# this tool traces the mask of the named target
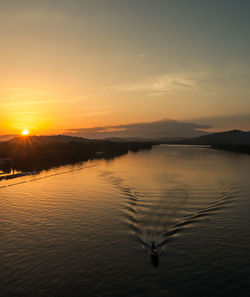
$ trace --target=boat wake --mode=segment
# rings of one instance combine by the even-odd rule
[[[152,251],[152,244],[154,244],[158,253],[165,249],[167,244],[188,227],[190,227],[203,219],[224,208],[230,203],[234,201],[237,196],[238,191],[238,187],[234,185],[223,187],[219,190],[216,187],[211,189],[191,188],[184,184],[174,180],[169,180],[163,188],[152,188],[140,189],[127,185],[124,179],[116,176],[114,172],[102,171],[100,175],[116,188],[122,197],[122,206],[125,222],[129,225],[130,229],[137,239],[150,254]]]

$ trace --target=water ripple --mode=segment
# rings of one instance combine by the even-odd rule
[[[210,216],[226,207],[232,206],[237,196],[242,193],[243,189],[237,184],[225,184],[222,188],[218,187],[205,188],[199,187],[189,187],[181,182],[173,181],[166,185],[164,189],[160,188],[148,188],[144,190],[136,188],[127,184],[123,178],[116,176],[114,172],[108,171],[101,171],[100,176],[117,189],[122,197],[122,208],[124,220],[128,225],[133,234],[136,236],[137,240],[143,244],[147,249],[151,248],[153,241],[161,252],[168,243],[173,240],[176,236],[187,228],[192,226],[203,219]]]

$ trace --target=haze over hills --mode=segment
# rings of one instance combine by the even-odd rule
[[[133,141],[143,140],[152,141],[159,141],[180,140],[180,139],[197,137],[199,136],[209,134],[205,130],[210,128],[212,126],[208,125],[199,124],[188,122],[182,122],[174,120],[166,119],[150,122],[143,122],[109,126],[104,126],[89,128],[70,129],[66,130],[63,134],[69,136],[75,137],[80,137],[90,139],[112,139],[110,140],[127,139]],[[0,141],[10,140],[18,135],[0,135]],[[62,134],[54,132],[49,135]],[[41,138],[40,140],[46,141],[46,138]],[[65,138],[61,138],[61,142],[67,139]],[[73,140],[80,141],[76,138]]]
[[[212,148],[250,154],[250,131],[246,132],[238,130],[232,130],[230,131],[214,133],[193,138],[179,139],[152,141],[142,141],[142,138],[135,141],[124,138],[115,138],[112,140],[88,139],[80,137],[74,137],[66,135],[48,136],[20,136],[8,141],[0,142],[0,158],[8,160],[6,168],[7,172],[11,168],[26,170],[39,170],[61,165],[89,160],[102,157],[109,158],[125,154],[129,151],[136,151],[144,149],[151,149],[153,145],[156,145],[161,143],[172,144],[210,145]]]
[[[193,123],[182,122],[174,120],[166,119],[150,122],[133,123],[122,125],[107,126],[90,128],[79,129],[69,130],[66,133],[67,135],[78,136],[95,139],[112,138],[121,138],[132,139],[141,138],[145,139],[154,140],[176,138],[185,138],[196,137],[208,134],[205,130],[210,128],[210,125],[205,125]]]
[[[202,123],[202,121],[198,122],[183,122],[167,119],[157,121],[133,123],[120,125],[104,126],[90,128],[68,129],[62,134],[65,135],[56,141],[64,142],[69,140],[80,141],[91,139],[105,139],[113,141],[122,141],[126,140],[133,141],[154,141],[165,142],[178,141],[205,136],[198,141],[206,141],[206,136],[211,134],[212,130],[216,130],[212,133],[217,133],[216,126]],[[232,137],[234,139],[236,136],[238,140],[243,135],[237,135],[239,130],[235,130],[234,134],[227,132],[224,136],[223,133],[212,137],[220,138],[222,142],[226,141]],[[14,135],[0,135],[0,141],[4,141],[12,139],[20,136]],[[46,136],[42,136],[38,141],[51,142],[53,138]],[[54,136],[59,134],[54,132],[48,135]],[[66,138],[70,136],[75,138]]]

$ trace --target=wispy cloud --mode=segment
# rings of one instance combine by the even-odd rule
[[[157,77],[151,78],[144,81],[119,87],[119,90],[126,91],[136,91],[145,92],[149,95],[162,95],[176,92],[183,89],[188,90],[193,90],[198,89],[198,80],[196,80],[196,79],[183,74],[167,74],[165,75],[161,75]]]
[[[90,112],[78,115],[81,116],[88,117],[97,116],[101,116],[109,113],[112,111],[98,111],[94,112]]]
[[[185,92],[195,92],[200,91],[213,92],[217,92],[221,89],[224,84],[237,85],[239,81],[244,81],[249,71],[246,66],[237,66],[232,65],[215,68],[208,65],[198,65],[191,69],[181,72],[160,74],[140,81],[130,83],[126,85],[122,85],[116,88],[120,91],[129,92],[142,92],[150,96],[170,94]]]

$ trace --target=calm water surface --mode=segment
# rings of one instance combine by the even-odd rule
[[[132,153],[110,161],[103,161],[67,166],[45,172],[35,176],[28,176],[13,180],[0,181],[0,296],[147,296],[238,296],[245,296],[249,294],[250,284],[250,156],[214,150],[204,147],[162,145],[147,151]],[[153,266],[150,257],[150,248],[152,241],[156,243],[159,254],[159,264],[157,268]]]

